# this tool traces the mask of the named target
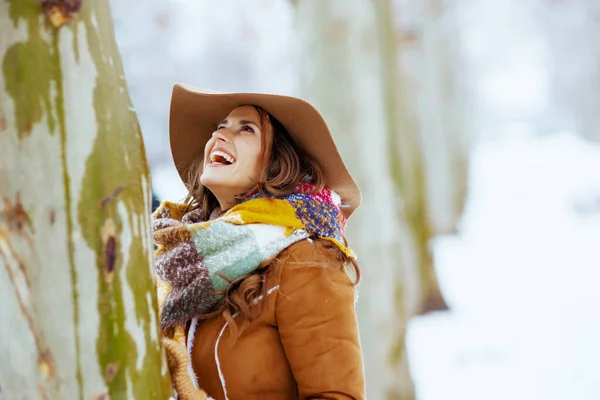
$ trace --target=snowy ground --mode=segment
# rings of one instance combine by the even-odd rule
[[[600,400],[600,316],[598,312],[600,301],[600,245],[600,147],[590,145],[568,134],[536,137],[522,127],[514,126],[506,129],[511,133],[496,135],[501,139],[480,144],[474,149],[470,198],[459,236],[438,239],[434,246],[442,287],[452,308],[452,312],[418,318],[411,322],[408,335],[410,358],[419,400]]]

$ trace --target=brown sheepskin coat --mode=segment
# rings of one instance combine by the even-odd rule
[[[365,399],[364,371],[355,311],[355,291],[351,280],[337,259],[326,250],[307,239],[291,246],[279,255],[280,262],[267,273],[265,282],[269,291],[264,311],[236,341],[231,340],[228,325],[222,316],[192,324],[188,332],[192,368],[198,384],[211,397],[218,400],[343,399]]]

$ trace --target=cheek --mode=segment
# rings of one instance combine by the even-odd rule
[[[257,178],[259,173],[262,167],[262,150],[260,144],[259,144],[253,148],[253,156],[252,160],[253,160],[252,164],[253,170],[255,174],[255,178]]]
[[[259,170],[261,166],[262,156],[262,150],[260,141],[249,141],[239,145],[238,148],[238,152],[243,153],[243,162],[244,168],[248,170],[255,171]]]

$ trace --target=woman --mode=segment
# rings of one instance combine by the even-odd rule
[[[354,306],[354,285],[358,282],[359,270],[353,254],[346,245],[343,232],[346,220],[360,203],[360,191],[344,165],[323,118],[311,105],[299,99],[277,95],[212,93],[175,85],[171,105],[170,137],[173,159],[190,193],[184,204],[163,203],[153,215],[161,323],[175,388],[181,398],[202,398],[201,388],[213,399],[364,399],[364,373]]]

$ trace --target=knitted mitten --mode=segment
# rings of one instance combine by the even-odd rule
[[[167,361],[171,374],[172,383],[178,395],[178,400],[207,400],[207,395],[203,390],[196,388],[189,375],[188,374],[188,368],[189,358],[186,350],[184,346],[171,339],[163,338],[163,343],[166,350]]]

